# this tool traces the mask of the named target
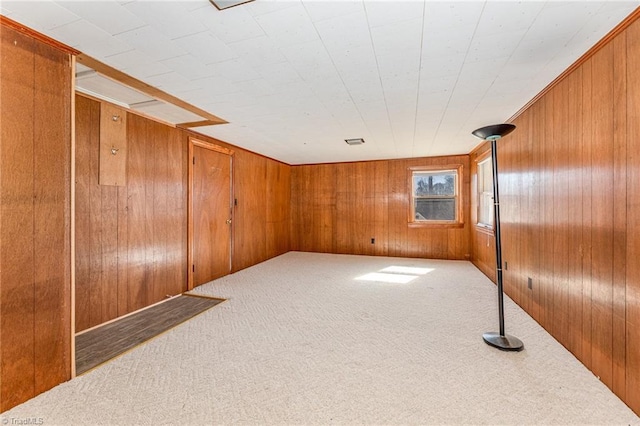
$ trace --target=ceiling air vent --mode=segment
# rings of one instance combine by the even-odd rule
[[[357,138],[353,139],[345,139],[345,142],[349,145],[360,145],[365,143],[364,139],[360,138]]]

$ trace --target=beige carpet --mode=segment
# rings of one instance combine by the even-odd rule
[[[506,300],[507,330],[525,342],[523,353],[504,353],[484,344],[480,335],[497,327],[496,287],[469,262],[317,254],[292,252],[196,289],[197,293],[226,298],[228,302],[195,318],[123,356],[3,414],[2,419],[42,418],[45,424],[479,424],[640,424],[640,419],[581,364],[510,300]]]

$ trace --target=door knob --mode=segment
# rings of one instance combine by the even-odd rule
[[[227,219],[226,222],[226,224],[231,224],[232,223],[232,219]]]

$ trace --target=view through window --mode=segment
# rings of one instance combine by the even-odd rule
[[[440,170],[426,170],[412,170],[411,180],[412,184],[412,221],[418,223],[451,222],[457,222],[459,205],[458,196],[458,180],[459,178],[457,169]]]
[[[478,210],[477,223],[482,226],[491,227],[493,226],[493,192],[492,167],[491,158],[488,158],[478,163],[478,186],[477,190],[478,198]]]

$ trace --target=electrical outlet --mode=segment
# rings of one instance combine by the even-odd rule
[[[375,244],[375,238],[371,238],[371,244]]]
[[[532,290],[532,278],[530,277],[528,277],[528,289]]]

